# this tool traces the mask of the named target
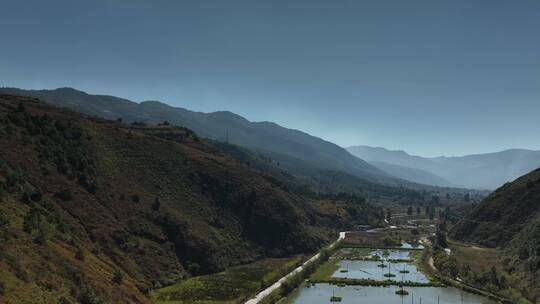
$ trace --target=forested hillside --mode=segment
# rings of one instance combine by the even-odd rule
[[[540,282],[538,278],[540,274],[540,169],[537,169],[499,188],[484,200],[465,217],[454,226],[450,234],[452,238],[463,241],[491,247],[497,247],[502,249],[504,257],[504,266],[507,271],[521,279],[522,284],[521,289],[531,298],[536,298],[540,296]]]
[[[118,122],[86,117],[70,111],[49,106],[30,98],[0,94],[0,303],[69,303],[74,300],[83,303],[149,303],[148,291],[156,286],[163,286],[189,276],[218,271],[233,265],[250,262],[265,257],[289,256],[296,253],[313,252],[323,244],[335,238],[337,231],[358,223],[378,223],[380,211],[358,200],[316,200],[296,194],[270,175],[262,174],[227,156],[189,130],[168,125],[128,125]]]

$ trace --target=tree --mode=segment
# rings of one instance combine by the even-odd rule
[[[387,208],[386,211],[386,216],[387,220],[390,220],[391,218],[392,213],[390,208]]]
[[[86,253],[84,249],[82,247],[78,247],[77,250],[75,257],[79,260],[82,261],[84,261],[86,257]]]
[[[58,300],[58,304],[71,304],[72,302],[67,299],[67,298],[63,296]]]
[[[160,204],[161,206],[159,198],[155,198],[154,203],[152,205],[152,210],[157,211],[160,209]]]
[[[94,194],[97,192],[97,185],[94,183],[90,183],[86,189],[89,193]]]
[[[447,220],[450,218],[450,206],[446,206],[444,212],[444,219]]]
[[[71,189],[66,185],[58,190],[55,194],[56,197],[64,201],[69,201],[73,199],[73,197]]]
[[[446,237],[446,223],[445,225],[444,222],[439,225],[438,225],[436,233],[436,246],[443,248],[447,248],[448,246],[447,240]]]
[[[187,265],[187,269],[189,273],[194,274],[198,274],[198,273],[200,270],[200,265],[197,263],[192,262],[188,262]]]
[[[30,199],[35,202],[37,202],[41,201],[42,197],[42,192],[41,194],[40,190],[36,190],[30,194]]]
[[[41,220],[41,215],[38,209],[36,208],[32,208],[29,212],[24,218],[23,225],[23,231],[32,234],[33,231],[38,228],[38,226]]]
[[[416,213],[419,215],[421,213],[421,209],[419,205],[416,210]]]
[[[442,231],[446,232],[447,230],[447,225],[445,221],[442,221],[438,226],[438,228]]]
[[[19,103],[17,107],[17,112],[24,112],[25,110],[25,105],[23,103]]]
[[[458,274],[459,273],[458,264],[456,259],[455,256],[450,256],[448,259],[447,263],[445,265],[444,269],[450,276],[455,278]]]
[[[82,288],[79,296],[79,300],[81,304],[101,304],[105,303],[103,301],[96,293],[92,288],[86,286]]]
[[[489,281],[495,285],[498,285],[499,283],[499,282],[496,269],[494,266],[492,266],[489,272]]]
[[[413,213],[413,207],[411,206],[409,206],[407,210],[407,215],[412,215]]]
[[[4,214],[0,214],[0,229],[6,228],[9,223],[9,220],[7,216]]]
[[[2,214],[0,214],[0,239],[5,239],[7,236],[7,228],[9,224],[9,219],[6,215]]]
[[[387,236],[386,235],[383,239],[383,243],[385,247],[389,247],[395,244],[395,242],[391,237]]]
[[[464,196],[464,200],[465,202],[469,202],[470,200],[470,194],[468,193],[467,192]]]
[[[115,269],[113,273],[112,281],[117,284],[120,285],[122,283],[124,275],[119,269]]]
[[[430,208],[429,211],[429,216],[430,220],[433,220],[435,215],[435,210],[434,208]]]
[[[39,223],[37,236],[35,240],[38,244],[42,244],[43,245],[47,243],[54,235],[55,233],[55,227],[46,221],[44,220]]]

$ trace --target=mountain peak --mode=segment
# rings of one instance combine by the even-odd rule
[[[209,113],[207,115],[215,117],[224,118],[242,122],[246,122],[249,123],[250,121],[244,117],[235,113],[229,111],[223,110],[225,111],[217,111]]]

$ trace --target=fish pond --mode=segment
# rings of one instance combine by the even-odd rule
[[[308,287],[304,287],[296,290],[286,299],[279,304],[314,304],[331,303],[330,299],[333,295],[341,298],[340,303],[347,304],[356,304],[360,303],[373,304],[407,304],[411,303],[434,304],[496,304],[492,300],[451,287],[406,287],[410,295],[402,296],[394,294],[400,288],[396,286],[381,287],[365,286],[354,286],[350,285],[342,287],[330,284],[321,283]]]
[[[396,281],[406,281],[418,283],[428,283],[429,279],[421,272],[417,268],[413,263],[397,263],[380,261],[360,260],[343,260],[339,262],[339,269],[334,272],[332,276],[334,278],[366,279],[373,280],[382,281],[390,279]]]
[[[490,299],[452,287],[442,287],[438,284],[430,284],[430,279],[418,269],[415,263],[421,256],[421,251],[415,250],[391,249],[347,248],[342,248],[327,263],[322,265],[312,277],[312,282],[304,284],[293,292],[279,304],[313,304],[332,303],[401,304],[409,303],[416,304],[496,304]],[[396,294],[403,282],[404,284],[405,295]],[[379,282],[390,286],[374,286]],[[421,287],[415,284],[427,285]]]

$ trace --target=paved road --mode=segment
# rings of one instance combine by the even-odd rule
[[[272,285],[265,289],[259,293],[253,298],[244,303],[247,304],[256,304],[260,302],[264,298],[277,289],[280,288],[283,282],[295,274],[303,270],[306,265],[318,259],[321,253],[318,253],[303,264],[295,269]],[[337,240],[328,247],[330,248],[334,247],[340,240],[345,238],[346,232],[340,232]]]

